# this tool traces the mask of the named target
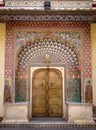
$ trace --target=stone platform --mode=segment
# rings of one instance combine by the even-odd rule
[[[94,130],[96,129],[96,123],[87,124],[81,123],[83,124],[79,123],[81,124],[77,123],[70,123],[66,122],[66,120],[62,118],[52,118],[54,117],[50,118],[51,117],[47,118],[49,117],[45,117],[43,118],[32,118],[32,120],[31,120],[27,123],[20,123],[22,122],[18,123],[2,123],[1,121],[0,125],[0,130],[1,130],[1,128],[36,128],[36,129],[37,130],[37,128],[58,128],[58,129],[61,128],[94,128]]]

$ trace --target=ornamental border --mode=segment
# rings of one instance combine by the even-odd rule
[[[85,21],[96,22],[96,15],[42,15],[44,14],[40,15],[24,15],[26,14],[22,15],[18,14],[19,15],[0,15],[0,22],[13,21]]]

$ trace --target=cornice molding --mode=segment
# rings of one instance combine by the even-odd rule
[[[91,0],[49,0],[51,3],[51,10],[48,11],[44,10],[44,2],[47,0],[5,0],[5,5],[4,7],[0,7],[0,22],[13,21],[17,20],[18,21],[22,20],[23,21],[35,21],[39,20],[41,21],[45,20],[46,21],[50,20],[53,21],[55,20],[60,21],[58,20],[67,21],[88,21],[95,22],[96,20],[96,9],[92,7],[92,4],[95,2]]]
[[[78,22],[83,21],[96,22],[96,15],[44,15],[40,14],[42,15],[0,15],[0,22],[15,21],[80,21]]]
[[[69,10],[76,10],[78,9],[83,10],[84,8],[84,10],[88,9],[87,10],[92,8],[92,0],[47,0],[49,1],[50,1],[51,5],[51,10],[66,10],[64,9]],[[5,0],[5,7],[1,8],[4,9],[16,9],[20,8],[32,10],[44,10],[44,3],[46,0]]]

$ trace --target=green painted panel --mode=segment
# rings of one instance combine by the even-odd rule
[[[15,102],[19,102],[26,101],[26,79],[22,78],[16,78],[15,81]]]
[[[75,102],[81,102],[81,79],[79,78],[69,78],[68,81],[68,101]]]

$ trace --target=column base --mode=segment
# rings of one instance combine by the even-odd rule
[[[67,103],[68,111],[68,122],[73,123],[81,123],[79,124],[83,123],[86,124],[89,123],[87,124],[92,123],[90,124],[94,123],[95,123],[93,119],[93,104],[81,103]]]
[[[29,104],[27,103],[6,103],[8,104],[4,104],[4,117],[2,123],[17,123],[21,122],[19,123],[23,122],[21,123],[26,122],[24,123],[28,122],[29,122],[28,113],[28,108]]]

